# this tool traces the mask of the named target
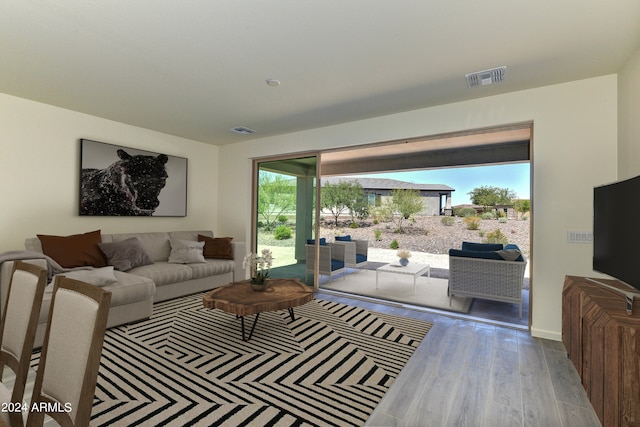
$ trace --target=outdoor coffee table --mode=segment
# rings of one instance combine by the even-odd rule
[[[287,309],[292,320],[295,320],[293,308],[305,304],[313,299],[313,290],[297,279],[270,279],[268,288],[264,292],[252,291],[249,280],[232,283],[212,290],[203,297],[203,304],[205,308],[214,309],[219,309],[228,313],[234,314],[241,319],[242,333],[242,338],[245,342],[251,339],[260,313]],[[254,321],[248,337],[246,338],[244,317],[248,315],[255,315]]]
[[[412,262],[407,265],[403,266],[398,263],[393,263],[384,265],[376,269],[376,291],[378,288],[378,279],[380,272],[384,272],[407,275],[413,275],[413,280],[414,290],[413,294],[415,295],[416,291],[416,278],[427,272],[428,276],[428,280],[430,280],[430,265],[426,264],[414,263]]]

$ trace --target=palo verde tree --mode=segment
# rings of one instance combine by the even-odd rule
[[[340,215],[349,211],[353,220],[354,216],[359,217],[362,215],[368,216],[368,206],[363,206],[366,200],[361,184],[356,182],[340,181],[336,183],[331,183],[327,182],[321,189],[321,208],[330,211],[335,220],[336,227],[337,226]]]
[[[393,217],[392,221],[396,224],[396,232],[400,233],[404,233],[404,223],[412,218],[416,214],[422,211],[424,207],[423,205],[422,198],[418,190],[400,189],[392,190],[392,199],[386,202],[388,207],[393,213]]]
[[[356,220],[364,220],[369,216],[370,208],[368,199],[360,183],[358,182],[353,182],[349,193],[347,207],[351,215],[352,222],[356,222]]]
[[[258,192],[258,215],[263,219],[266,230],[272,230],[277,222],[278,216],[295,209],[295,186],[292,180],[283,175],[270,173],[260,172]]]
[[[482,186],[474,188],[471,192],[468,193],[473,204],[481,206],[485,208],[491,208],[495,209],[497,205],[507,205],[511,204],[513,199],[517,197],[515,191],[505,188],[501,188],[493,186]]]

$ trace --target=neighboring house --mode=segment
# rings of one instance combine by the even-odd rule
[[[359,182],[369,199],[370,206],[380,206],[386,199],[391,199],[393,190],[400,189],[417,190],[423,198],[423,209],[419,215],[435,216],[442,215],[452,216],[451,198],[452,192],[456,190],[444,184],[417,184],[393,179],[379,178],[337,177],[322,177],[321,182],[323,186],[327,183],[336,184],[339,182]]]

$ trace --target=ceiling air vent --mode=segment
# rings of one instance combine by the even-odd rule
[[[506,66],[496,68],[482,71],[471,73],[465,75],[466,80],[469,87],[485,86],[488,85],[501,82],[506,78]]]
[[[243,135],[247,135],[255,133],[256,131],[246,127],[242,126],[239,126],[231,128],[230,127],[229,131],[239,134]]]

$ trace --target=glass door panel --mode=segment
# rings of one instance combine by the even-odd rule
[[[314,283],[315,274],[306,270],[306,241],[313,238],[315,221],[317,156],[255,161],[255,193],[254,197],[255,221],[255,247],[258,254],[264,249],[270,249],[274,257],[270,274],[271,278],[296,277],[310,285]]]

